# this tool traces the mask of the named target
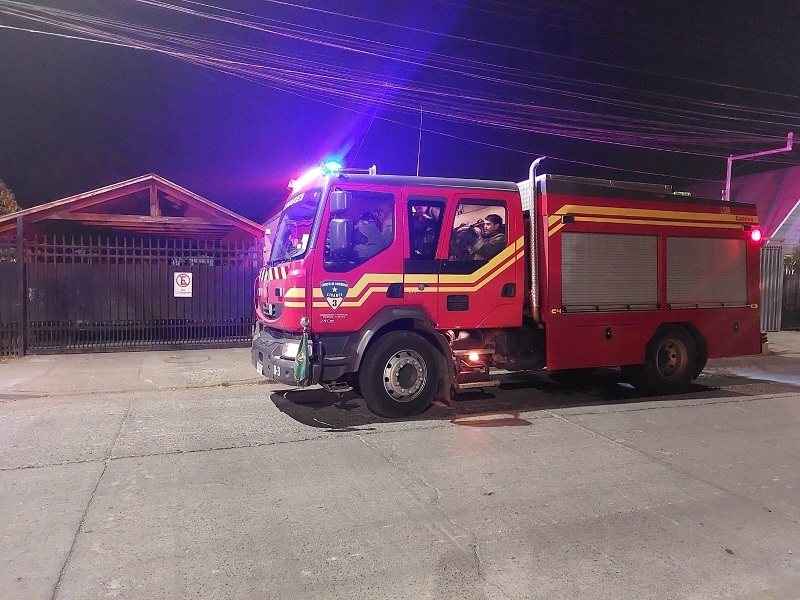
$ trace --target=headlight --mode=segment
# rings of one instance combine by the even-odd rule
[[[281,358],[289,359],[293,360],[296,359],[299,350],[300,344],[299,342],[289,342],[282,345],[281,354]],[[309,357],[312,355],[312,351],[313,345],[309,342],[307,353]]]

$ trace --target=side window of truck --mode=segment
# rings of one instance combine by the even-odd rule
[[[333,272],[342,272],[347,271],[379,254],[391,245],[394,238],[394,215],[395,205],[394,196],[389,193],[359,190],[348,191],[347,208],[332,215],[325,227],[325,247],[324,256],[325,270]]]
[[[422,259],[435,259],[436,249],[438,244],[445,204],[445,198],[436,196],[411,195],[408,199],[409,246],[411,258]]]
[[[500,253],[508,245],[507,226],[507,212],[505,203],[470,199],[459,203],[457,208],[450,239],[448,256],[449,260],[489,260]]]

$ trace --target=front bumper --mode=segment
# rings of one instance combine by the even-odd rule
[[[268,379],[282,384],[295,386],[299,384],[294,375],[295,359],[281,356],[285,343],[299,342],[299,338],[289,338],[281,339],[272,337],[267,331],[262,331],[252,340],[251,353],[251,361],[258,373]],[[310,361],[310,384],[318,383],[320,368]]]

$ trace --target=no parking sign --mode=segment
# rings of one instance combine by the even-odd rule
[[[174,275],[174,297],[192,297],[192,273],[186,272],[176,272]]]

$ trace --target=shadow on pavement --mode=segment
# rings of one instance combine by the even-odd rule
[[[279,410],[302,424],[331,431],[370,431],[376,423],[419,421],[447,421],[459,425],[487,427],[530,426],[538,411],[593,406],[607,406],[657,401],[702,400],[741,397],[798,390],[795,386],[779,385],[772,382],[724,374],[703,376],[684,394],[657,397],[643,395],[621,379],[619,369],[597,369],[580,375],[539,372],[526,378],[507,377],[498,388],[490,387],[459,393],[449,406],[436,402],[425,412],[410,419],[387,419],[373,414],[367,409],[363,399],[354,393],[332,394],[320,388],[296,388],[276,391],[269,396]]]

